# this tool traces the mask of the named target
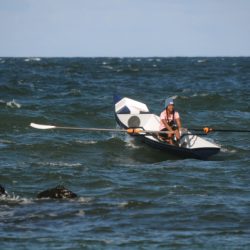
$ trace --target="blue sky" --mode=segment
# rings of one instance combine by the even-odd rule
[[[13,56],[76,57],[96,57],[100,56],[137,57],[158,56],[162,57],[175,56],[250,56],[250,0],[0,0],[0,56]]]

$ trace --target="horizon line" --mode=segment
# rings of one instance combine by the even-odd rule
[[[250,57],[250,55],[230,55],[222,56],[224,55],[212,56],[206,56],[202,55],[194,56],[184,56],[186,55],[180,56],[181,55],[175,56],[1,56],[0,54],[0,58],[237,58],[242,57],[247,58],[245,57]]]

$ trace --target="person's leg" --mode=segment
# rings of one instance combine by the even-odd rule
[[[168,138],[168,134],[163,134],[159,133],[158,136],[158,138],[162,141],[166,141]],[[159,131],[167,131],[167,129],[165,128],[162,129],[162,130]]]

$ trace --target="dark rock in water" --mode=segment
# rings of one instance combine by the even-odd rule
[[[0,186],[0,196],[7,196],[8,195],[6,191],[5,192],[5,188],[1,185]]]
[[[52,198],[56,199],[69,198],[76,198],[77,196],[77,195],[63,186],[57,186],[57,187],[50,189],[44,191],[39,193],[37,196],[37,198]]]

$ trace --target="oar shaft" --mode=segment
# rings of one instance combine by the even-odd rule
[[[67,127],[55,126],[55,129],[73,130],[91,131],[102,131],[117,132],[126,132],[126,130],[122,129],[117,129],[101,128],[91,128],[75,127]]]
[[[242,132],[245,133],[243,132],[249,133],[250,131],[250,130],[242,130],[228,129],[212,129],[212,131],[217,132],[215,131],[222,132]]]
[[[56,129],[71,130],[90,131],[99,131],[118,132],[126,132],[132,134],[149,134],[147,133],[156,134],[167,134],[172,132],[166,131],[160,131],[148,130],[144,130],[140,128],[135,128],[121,129],[103,128],[91,128],[77,127],[63,126],[47,125],[32,123],[31,122],[30,126],[37,129],[47,130],[50,129]]]
[[[222,129],[212,128],[207,127],[203,128],[189,128],[189,130],[198,131],[203,131],[207,133],[210,132],[241,132],[239,133],[243,132],[248,133],[250,132],[250,130],[234,129]]]

